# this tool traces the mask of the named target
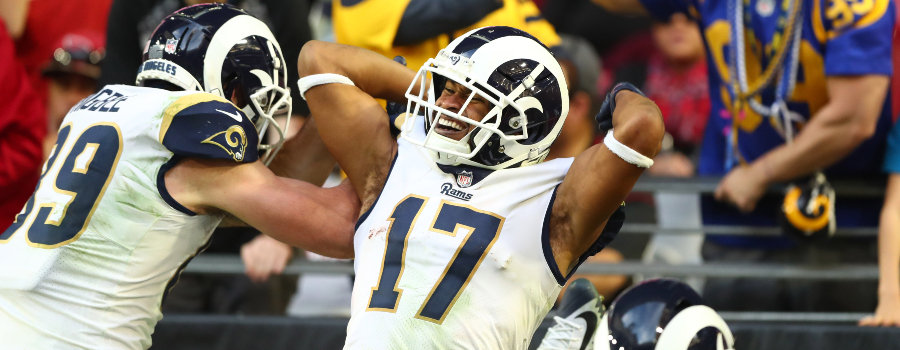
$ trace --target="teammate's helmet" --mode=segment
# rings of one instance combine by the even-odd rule
[[[410,133],[415,125],[413,117],[404,125],[401,136],[412,143],[429,149],[436,163],[451,165],[464,164],[494,170],[536,164],[545,158],[551,145],[560,132],[569,108],[568,91],[561,67],[547,47],[534,37],[518,29],[500,26],[475,29],[454,40],[434,58],[427,61],[418,72],[406,95],[409,100],[408,111],[417,118],[424,113],[426,135],[423,141],[411,138]],[[441,93],[448,78],[473,92],[457,113],[438,107],[435,102]],[[435,129],[436,119],[442,115],[473,125],[474,129],[458,141],[438,134]],[[492,108],[480,122],[461,115],[476,94],[492,104]],[[412,90],[417,80],[423,84],[415,95]]]
[[[701,297],[692,289],[680,281],[669,279],[657,279],[643,282],[631,288],[618,297],[611,305],[608,311],[602,318],[595,337],[595,349],[600,350],[720,350],[733,349],[734,341],[732,333],[722,318],[712,309],[705,305]]]
[[[792,183],[787,190],[782,208],[780,220],[782,228],[785,232],[797,239],[807,241],[823,241],[833,236],[836,226],[834,205],[835,199],[834,190],[822,173],[817,173],[808,180]]]
[[[164,81],[185,90],[205,91],[231,100],[234,93],[238,106],[255,123],[261,141],[268,126],[272,125],[278,133],[276,142],[259,146],[260,150],[267,150],[262,162],[268,163],[279,149],[284,140],[283,131],[273,119],[275,115],[286,113],[290,118],[291,100],[287,83],[286,64],[280,46],[267,26],[261,21],[241,9],[225,4],[214,3],[186,7],[174,13],[161,22],[152,35],[146,47],[136,81],[139,86],[146,86],[152,81]]]

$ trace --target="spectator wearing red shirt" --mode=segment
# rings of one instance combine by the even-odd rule
[[[106,33],[108,18],[112,0],[31,0],[28,9],[24,30],[21,37],[15,39],[16,53],[41,101],[46,104],[47,100],[48,79],[42,76],[42,69],[59,46],[59,42],[66,34],[85,31],[100,33]]]
[[[21,209],[34,190],[38,180],[42,158],[42,140],[45,134],[46,120],[43,106],[27,77],[24,68],[16,58],[16,51],[4,17],[0,21],[0,83],[0,96],[4,96],[6,101],[0,111],[0,228],[6,228],[11,224],[14,217]]]
[[[626,40],[605,57],[603,78],[599,83],[601,91],[607,91],[613,82],[626,81],[642,88],[649,98],[656,102],[664,117],[667,134],[663,142],[663,149],[654,160],[656,164],[647,171],[652,175],[685,177],[694,175],[695,167],[693,159],[702,139],[711,106],[708,93],[707,69],[702,38],[698,27],[683,14],[675,14],[666,22],[653,22],[650,33],[638,34]]]

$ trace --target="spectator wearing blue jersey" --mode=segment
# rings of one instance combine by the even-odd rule
[[[711,108],[700,156],[698,175],[724,176],[713,197],[702,198],[704,225],[775,226],[783,198],[763,196],[772,183],[792,181],[822,170],[830,179],[847,177],[864,178],[878,176],[891,117],[886,96],[892,71],[892,35],[896,14],[893,0],[875,0],[859,4],[842,0],[592,0],[612,11],[650,15],[663,21],[675,13],[685,13],[700,25],[708,50]],[[793,281],[731,279],[707,284],[708,301],[720,310],[781,310],[860,311],[866,298],[830,298],[825,295],[852,292],[832,284],[805,284]],[[798,245],[784,237],[708,236],[704,248],[704,260],[771,261],[814,263],[857,262],[872,255],[873,243],[838,237],[823,246]],[[838,226],[876,226],[881,201],[838,197],[835,210]],[[717,205],[716,199],[734,206]]]

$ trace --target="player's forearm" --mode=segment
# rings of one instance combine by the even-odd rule
[[[880,219],[878,244],[879,256],[879,294],[880,298],[890,297],[897,298],[900,293],[900,174],[892,174],[887,188],[885,204],[882,210]]]
[[[285,177],[307,182],[319,186],[323,184],[333,169],[335,162],[321,138],[313,118],[309,118],[304,124],[300,132],[294,137],[286,141],[280,151],[270,165],[269,169],[278,176]]]
[[[751,164],[751,169],[768,183],[787,181],[810,174],[818,170],[826,168],[844,158],[864,141],[874,134],[887,89],[887,77],[861,77],[835,78],[831,77],[828,82],[830,101],[810,119],[809,123],[796,136],[791,144],[786,144],[773,149]]]
[[[371,96],[397,102],[406,101],[405,94],[416,73],[398,63],[376,53],[365,49],[346,45],[316,41],[310,41],[302,48],[298,61],[298,70],[301,78],[309,75],[327,73],[339,74],[347,77],[360,89]]]
[[[278,178],[264,189],[257,188],[254,195],[244,196],[245,201],[231,205],[227,210],[265,234],[287,244],[322,255],[337,258],[351,258],[353,254],[353,238],[355,222],[359,208],[355,195],[343,187],[327,189],[317,188],[310,184],[283,178]]]

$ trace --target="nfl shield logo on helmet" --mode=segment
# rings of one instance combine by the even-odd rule
[[[176,47],[178,43],[178,39],[168,39],[165,46],[164,50],[166,53],[173,54],[175,53]]]
[[[466,188],[471,186],[473,182],[473,173],[470,171],[461,171],[461,172],[457,174],[457,184],[462,188]]]

